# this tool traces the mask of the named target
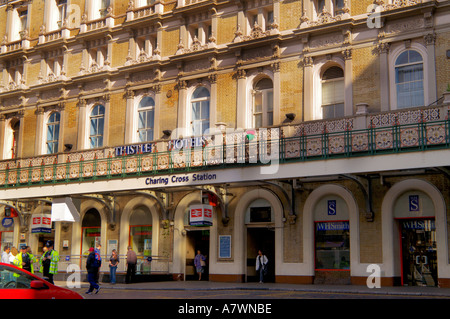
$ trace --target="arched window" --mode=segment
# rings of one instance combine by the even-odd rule
[[[344,74],[343,69],[337,66],[332,66],[324,71],[321,79],[322,89],[322,119],[329,119],[336,118],[344,116]]]
[[[139,104],[138,109],[138,138],[139,142],[143,142],[152,141],[154,137],[154,113],[155,103],[153,98],[147,96],[143,97]]]
[[[414,50],[407,50],[399,55],[395,62],[395,79],[397,98],[397,108],[405,108],[419,106],[424,106],[424,80],[423,59],[420,53]]]
[[[47,154],[51,154],[59,152],[58,151],[59,132],[60,128],[60,113],[58,112],[53,112],[49,117],[47,124],[46,150]]]
[[[195,135],[202,135],[210,126],[210,93],[208,89],[202,86],[196,89],[192,95],[191,102],[191,112],[192,133]]]
[[[90,148],[95,148],[102,147],[103,145],[104,123],[105,109],[103,105],[97,104],[92,110],[90,117],[90,123],[89,142]]]
[[[262,78],[264,79],[259,80],[254,87],[253,96],[254,94],[253,109],[253,127],[256,128],[265,127],[273,125],[273,84],[271,79],[267,78]]]

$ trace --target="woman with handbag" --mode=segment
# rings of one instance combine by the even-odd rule
[[[268,260],[267,256],[263,255],[263,254],[261,250],[258,250],[258,255],[256,258],[256,269],[257,273],[259,270],[260,282],[261,283],[265,282],[264,281],[264,277],[267,273],[267,266]]]
[[[194,259],[194,265],[196,269],[197,275],[198,273],[199,279],[197,280],[201,280],[202,273],[204,273],[204,268],[206,265],[206,256],[202,255],[200,249],[199,251],[198,249],[197,254]]]

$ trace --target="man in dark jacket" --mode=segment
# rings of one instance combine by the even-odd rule
[[[90,284],[90,286],[86,294],[92,294],[92,293],[95,288],[95,294],[99,293],[100,287],[98,284],[96,279],[98,271],[100,266],[98,260],[96,259],[95,252],[93,247],[92,246],[89,250],[89,254],[86,263],[86,267],[88,274],[88,280]]]

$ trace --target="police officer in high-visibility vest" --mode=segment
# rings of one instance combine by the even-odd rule
[[[53,277],[53,275],[58,273],[58,263],[60,259],[58,252],[54,250],[54,246],[53,241],[48,241],[45,246],[47,250],[43,255],[41,258],[41,270],[45,279],[52,284],[54,284]]]
[[[28,252],[28,247],[24,245],[24,246],[21,247],[21,252],[17,254],[13,264],[18,267],[28,271],[34,274],[33,263],[37,261],[36,260],[36,259],[32,254]]]

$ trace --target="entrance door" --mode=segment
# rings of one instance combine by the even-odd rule
[[[267,256],[268,260],[268,272],[265,278],[266,282],[275,282],[275,234],[274,229],[264,228],[247,228],[247,277],[246,282],[259,282],[259,274],[256,273],[256,258],[258,254],[258,250],[261,250],[263,254]]]
[[[409,219],[400,221],[402,252],[402,284],[410,286],[437,286],[437,264],[436,241],[435,223],[434,219]]]
[[[203,229],[199,230],[187,230],[186,241],[186,280],[198,280],[199,278],[194,263],[194,259],[198,250],[202,255],[206,256],[206,266],[204,267],[204,271],[201,276],[201,280],[209,280],[209,256],[210,237],[210,233],[209,229]]]

